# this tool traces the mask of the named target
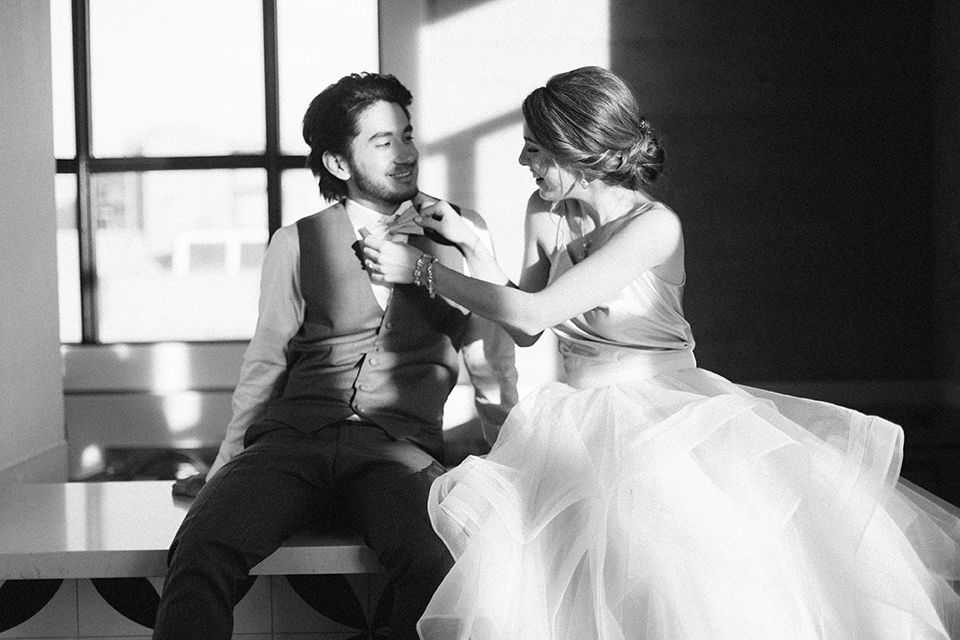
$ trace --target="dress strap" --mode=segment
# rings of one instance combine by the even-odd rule
[[[615,227],[610,233],[611,237],[624,224],[646,212],[659,202],[652,200],[633,209],[614,221]]]

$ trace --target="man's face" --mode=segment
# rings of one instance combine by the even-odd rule
[[[358,134],[350,143],[348,164],[351,176],[347,181],[348,196],[361,204],[385,214],[391,214],[399,204],[411,198],[418,193],[418,152],[412,138],[412,127],[408,118],[400,106],[392,102],[378,101],[366,108],[358,117]]]

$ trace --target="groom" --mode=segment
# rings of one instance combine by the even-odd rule
[[[276,231],[264,258],[258,325],[245,355],[233,402],[233,416],[216,460],[173,541],[154,634],[154,639],[230,639],[234,606],[242,596],[248,571],[298,530],[340,518],[359,530],[386,570],[395,593],[390,638],[416,639],[415,623],[452,564],[450,555],[432,529],[426,511],[429,486],[443,471],[442,408],[457,379],[461,352],[476,391],[476,405],[485,429],[496,430],[517,398],[512,342],[498,327],[412,285],[389,286],[372,283],[356,252],[361,233],[392,234],[461,271],[465,265],[456,248],[435,243],[417,225],[407,224],[414,201],[421,202],[417,184],[418,158],[409,117],[410,92],[391,75],[353,74],[328,87],[312,100],[303,120],[303,136],[310,148],[308,165],[319,179],[320,193],[335,205]],[[465,210],[463,216],[489,242],[482,219]]]

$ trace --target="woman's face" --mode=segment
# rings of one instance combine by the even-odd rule
[[[529,168],[538,187],[540,197],[547,201],[556,201],[569,197],[571,190],[577,183],[577,178],[572,172],[558,165],[552,156],[538,144],[530,132],[528,126],[524,122],[524,145],[518,160],[521,165]]]

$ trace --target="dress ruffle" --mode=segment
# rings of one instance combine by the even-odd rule
[[[960,579],[960,518],[899,480],[903,431],[888,421],[829,404],[739,386],[700,368],[687,369],[585,390],[550,382],[515,407],[488,457],[471,457],[434,483],[429,508],[433,525],[458,561],[420,620],[419,630],[424,640],[477,640],[764,639],[945,639],[960,632],[960,600],[948,582]]]

